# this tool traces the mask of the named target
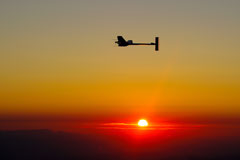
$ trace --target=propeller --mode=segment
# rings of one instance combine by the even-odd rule
[[[112,46],[114,47],[118,47],[116,44],[118,44],[118,40],[116,39],[111,39],[114,40],[115,44]]]
[[[116,39],[111,39],[115,41],[115,43],[118,43],[118,40]]]

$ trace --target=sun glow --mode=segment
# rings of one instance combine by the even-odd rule
[[[138,126],[141,127],[147,127],[148,125],[148,124],[147,120],[143,119],[142,119],[138,121]]]

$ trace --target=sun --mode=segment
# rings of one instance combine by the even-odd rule
[[[143,119],[142,119],[138,121],[138,126],[141,127],[147,127],[148,125],[148,124],[147,120]]]

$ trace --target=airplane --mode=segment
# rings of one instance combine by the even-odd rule
[[[117,43],[119,47],[125,47],[131,45],[155,45],[155,51],[158,51],[159,49],[159,37],[155,37],[155,43],[151,42],[152,43],[133,43],[133,41],[131,40],[126,41],[122,36],[117,36],[118,41],[114,42]]]

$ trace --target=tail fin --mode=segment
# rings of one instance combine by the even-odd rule
[[[159,49],[159,37],[155,37],[155,51],[158,51]]]
[[[120,46],[124,46],[128,44],[125,39],[121,36],[117,36],[118,42],[118,43]]]
[[[127,43],[125,39],[121,36],[117,36],[118,40],[119,41],[125,43]]]

